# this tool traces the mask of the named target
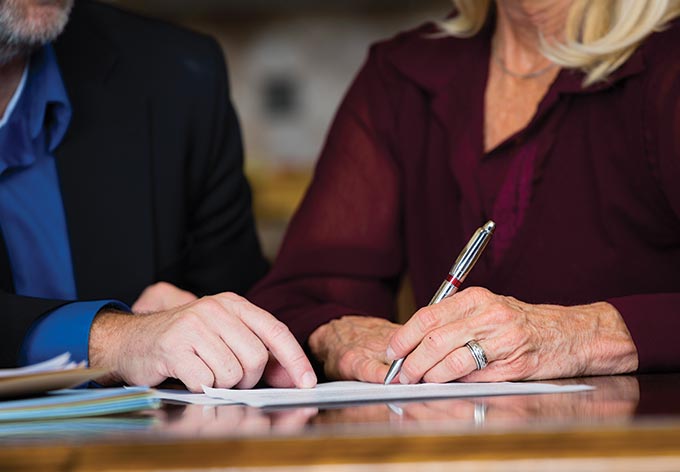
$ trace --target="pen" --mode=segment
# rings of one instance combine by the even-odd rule
[[[495,223],[489,219],[482,227],[478,228],[461,252],[451,268],[446,278],[432,298],[427,306],[439,303],[442,300],[456,293],[459,288],[482,253],[495,229]],[[389,385],[399,372],[405,358],[395,359],[390,367],[384,381],[385,385]]]

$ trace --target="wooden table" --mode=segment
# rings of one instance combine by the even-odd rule
[[[97,418],[37,424],[31,432],[18,429],[10,435],[0,436],[0,470],[141,470],[270,468],[281,471],[319,470],[400,471],[457,470],[585,471],[590,470],[644,471],[655,470],[680,471],[680,374],[664,375],[601,377],[562,381],[591,384],[598,389],[581,393],[460,399],[408,403],[355,405],[320,409],[301,408],[266,411],[242,406],[205,407],[194,405],[165,405],[161,409],[122,417]]]

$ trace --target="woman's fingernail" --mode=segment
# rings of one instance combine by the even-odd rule
[[[301,384],[302,388],[311,388],[315,386],[317,382],[317,379],[314,373],[310,372],[305,372],[307,373],[304,373],[301,380]]]
[[[391,361],[397,358],[394,351],[393,350],[390,346],[388,346],[386,352],[386,357],[388,361]]]

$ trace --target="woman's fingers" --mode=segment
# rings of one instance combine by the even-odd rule
[[[197,298],[193,293],[183,290],[167,282],[158,282],[147,287],[140,295],[131,308],[134,313],[148,313],[166,310],[176,307],[181,306],[196,300]]]
[[[427,335],[449,323],[461,320],[470,316],[482,307],[498,297],[485,289],[477,287],[470,287],[446,299],[435,305],[431,305],[418,310],[405,325],[395,332],[388,345],[387,354],[388,360],[406,357],[425,339]]]
[[[451,375],[463,376],[471,372],[475,367],[474,361],[464,344],[472,338],[467,325],[467,319],[447,324],[426,334],[420,343],[406,358],[402,366],[399,378],[400,383],[412,383],[420,381],[424,375],[436,366],[442,364],[435,373],[445,370],[449,373],[445,381],[452,379]],[[467,353],[461,351],[461,346]]]
[[[467,347],[463,346],[453,350],[426,372],[422,377],[425,382],[442,383],[461,378],[476,371],[476,363],[471,353]],[[401,382],[405,384],[410,382]]]
[[[534,327],[536,323],[529,319],[536,314],[527,305],[510,298],[497,296],[490,293],[478,292],[473,297],[478,304],[473,307],[465,307],[465,317],[459,312],[451,311],[443,315],[451,321],[429,331],[406,358],[402,367],[399,382],[404,383],[414,383],[422,379],[429,382],[444,382],[463,378],[478,379],[478,381],[505,380],[512,378],[522,378],[538,343]],[[465,344],[473,340],[483,349],[487,364],[481,371],[477,371],[477,364],[474,353]],[[447,308],[459,308],[462,304],[448,304]],[[462,305],[466,306],[469,300],[463,300]]]

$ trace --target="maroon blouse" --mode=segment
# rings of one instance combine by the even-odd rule
[[[252,301],[279,316],[303,343],[316,327],[348,313],[393,318],[395,293],[402,275],[409,273],[417,305],[426,305],[473,231],[491,217],[497,222],[497,232],[466,282],[531,303],[582,304],[605,300],[613,304],[623,316],[638,349],[641,371],[680,369],[680,159],[680,22],[666,30],[650,36],[631,58],[604,83],[582,88],[583,73],[561,70],[528,126],[485,155],[483,148],[484,96],[488,70],[491,27],[470,39],[432,38],[433,25],[426,25],[374,46],[338,111],[309,190],[291,224],[272,272],[249,294]]]

